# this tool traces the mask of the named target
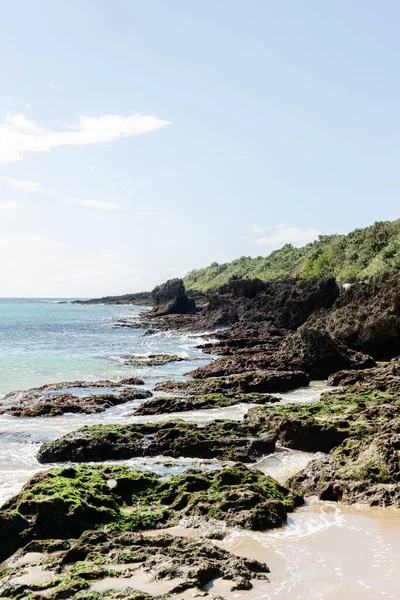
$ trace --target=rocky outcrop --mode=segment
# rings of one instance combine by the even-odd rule
[[[11,392],[2,399],[0,405],[0,414],[9,414],[16,417],[36,417],[43,416],[50,417],[70,413],[90,414],[102,412],[114,406],[136,400],[143,400],[153,396],[149,390],[134,388],[131,383],[138,384],[145,383],[137,378],[122,380],[126,383],[120,382],[101,381],[95,382],[66,382],[50,384],[39,388],[34,388],[24,391]],[[91,393],[85,394],[81,393],[77,394],[72,393],[75,389],[80,391],[87,388]],[[101,390],[110,387],[112,391],[105,393]]]
[[[205,353],[221,355],[225,356],[243,353],[252,353],[265,352],[270,354],[278,348],[283,338],[287,334],[284,330],[276,328],[268,322],[256,323],[257,324],[241,322],[233,325],[228,329],[219,331],[212,334],[212,338],[217,338],[217,341],[208,342],[197,346]]]
[[[331,374],[343,369],[363,369],[374,367],[376,363],[371,357],[349,349],[341,342],[333,338],[325,331],[316,329],[303,325],[294,333],[287,336],[271,359],[272,365],[286,369],[290,368],[304,371],[313,379],[325,379]]]
[[[328,380],[329,385],[336,386],[350,386],[355,385],[383,391],[390,391],[396,393],[400,393],[400,360],[394,360],[385,365],[365,370],[355,371],[349,371],[347,370],[339,371],[330,376]]]
[[[124,466],[83,466],[67,467],[35,475],[17,496],[5,503],[0,511],[0,562],[33,540],[45,540],[78,538],[83,532],[108,524],[107,534],[103,535],[103,541],[107,542],[110,531],[137,531],[175,525],[182,516],[221,520],[227,524],[258,530],[278,526],[285,522],[287,513],[302,499],[291,495],[288,490],[269,477],[240,465],[209,472],[191,471],[166,479],[147,471],[133,471]],[[73,562],[73,552],[65,562]],[[80,554],[75,551],[75,561]]]
[[[338,446],[348,437],[358,437],[362,438],[376,435],[398,417],[400,406],[400,398],[390,393],[367,389],[349,388],[350,389],[323,393],[319,402],[307,404],[291,403],[283,405],[259,406],[250,409],[244,419],[248,424],[253,427],[253,431],[274,437],[282,444],[294,449],[327,452]]]
[[[37,458],[41,463],[64,462],[69,461],[80,462],[128,459],[147,456],[152,457],[161,455],[174,458],[185,457],[253,462],[261,457],[274,451],[276,442],[272,436],[255,436],[250,428],[235,421],[211,421],[204,426],[180,421],[169,421],[152,424],[108,425],[97,425],[76,430],[54,441],[42,444]]]
[[[185,381],[166,381],[157,383],[154,389],[160,391],[176,394],[182,393],[196,395],[220,393],[226,394],[245,393],[277,393],[289,391],[301,387],[309,386],[309,378],[305,373],[298,371],[265,371],[261,370],[249,371],[224,377],[213,377],[213,365],[216,363],[210,363],[209,368],[201,368],[189,373],[196,379]]]
[[[182,279],[172,279],[161,285],[156,287],[151,293],[151,296],[154,307],[153,315],[182,314],[195,312],[196,308],[195,301],[187,296]]]
[[[342,292],[332,309],[319,315],[315,315],[312,320],[312,326],[317,326],[324,329],[348,346],[370,355],[379,360],[389,359],[400,355],[400,270],[397,269],[386,273],[367,282],[355,283],[347,290]]]
[[[349,504],[360,503],[367,504],[371,506],[395,506],[400,507],[400,419],[395,419],[378,431],[375,435],[362,437],[356,436],[350,437],[326,457],[318,459],[303,471],[290,480],[290,485],[299,493],[303,493],[307,495],[317,495],[320,500],[339,501]]]
[[[244,351],[228,356],[221,357],[206,365],[188,373],[192,377],[198,378],[207,377],[216,377],[244,373],[248,371],[272,369],[286,371],[301,371],[307,373],[312,379],[325,379],[332,373],[341,369],[363,369],[375,366],[375,361],[370,357],[349,349],[340,342],[333,339],[327,332],[302,325],[296,332],[288,334],[280,343],[277,349],[271,353],[263,352],[256,352],[254,348],[249,352]]]

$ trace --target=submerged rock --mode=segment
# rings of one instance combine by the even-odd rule
[[[222,520],[227,524],[256,529],[264,529],[278,526],[285,522],[287,513],[301,501],[301,497],[291,495],[288,490],[269,477],[240,465],[206,473],[191,471],[166,479],[145,471],[133,471],[124,466],[85,466],[63,468],[38,474],[27,483],[19,494],[4,504],[0,512],[0,562],[33,540],[66,539],[79,537],[85,531],[107,525],[107,531],[134,531],[157,528],[176,524],[183,515]]]
[[[165,354],[161,353],[159,354],[137,355],[132,356],[124,357],[120,359],[125,365],[141,367],[154,366],[161,366],[167,364],[171,362],[178,362],[188,360],[190,359],[174,354]]]
[[[75,461],[98,461],[162,455],[170,457],[215,458],[247,462],[252,462],[275,450],[275,440],[269,436],[254,437],[251,428],[235,421],[212,421],[204,426],[176,420],[152,424],[109,425],[96,425],[79,429],[51,442],[42,445],[38,454],[38,459],[40,463]]]

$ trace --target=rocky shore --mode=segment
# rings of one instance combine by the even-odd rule
[[[80,598],[90,600],[105,598],[146,598],[195,590],[210,597],[209,582],[220,578],[228,580],[231,590],[249,590],[256,579],[267,578],[268,565],[240,558],[199,537],[193,540],[155,532],[178,524],[184,519],[212,525],[210,535],[223,535],[217,524],[262,531],[284,525],[288,515],[309,496],[336,502],[400,507],[400,360],[400,272],[393,271],[369,282],[356,284],[349,289],[340,288],[335,280],[235,280],[214,292],[188,298],[181,280],[171,280],[151,293],[152,310],[144,311],[139,322],[126,321],[122,325],[156,331],[174,330],[210,333],[209,341],[199,346],[211,362],[188,372],[185,380],[164,380],[149,389],[145,381],[134,377],[120,381],[66,382],[7,394],[0,406],[0,412],[20,417],[56,416],[67,413],[98,413],[122,403],[137,401],[131,416],[166,415],[165,421],[94,425],[81,428],[42,445],[37,456],[41,463],[74,463],[35,475],[18,494],[0,509],[0,558],[2,562],[0,596],[6,598]],[[309,465],[282,485],[258,471],[253,464],[279,447],[319,454]],[[150,471],[137,471],[125,465],[98,464],[103,462],[158,456],[169,458],[200,458],[220,461],[214,470],[191,470],[165,477]],[[173,418],[172,414],[239,405],[249,405],[243,420],[216,419],[204,424]],[[335,389],[323,393],[315,403],[282,402],[280,394],[309,386],[311,380],[327,380]],[[132,368],[180,361],[179,355],[154,355],[127,358]],[[159,592],[146,593],[139,584],[145,579],[160,583]]]

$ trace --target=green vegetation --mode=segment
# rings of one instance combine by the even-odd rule
[[[242,257],[229,263],[222,264],[214,263],[208,267],[190,272],[184,279],[186,288],[204,291],[215,288],[235,278],[256,278],[267,280],[277,277],[299,277],[308,279],[334,276],[343,283],[367,278],[381,273],[400,265],[400,219],[393,222],[377,222],[371,226],[355,230],[347,235],[320,236],[318,240],[300,248],[295,248],[290,243],[266,256],[252,257]]]

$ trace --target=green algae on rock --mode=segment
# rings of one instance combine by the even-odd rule
[[[75,461],[98,461],[162,455],[175,458],[183,457],[202,458],[218,458],[224,460],[251,462],[275,450],[275,440],[269,436],[255,436],[247,424],[234,421],[222,420],[211,421],[203,427],[193,423],[176,420],[150,424],[110,425],[98,425],[81,428],[54,441],[43,444],[37,457],[40,463]]]
[[[357,503],[363,503],[372,506],[393,506],[400,507],[400,419],[396,419],[374,435],[359,437],[349,437],[326,457],[313,461],[305,470],[291,478],[289,485],[299,493],[316,495],[322,500],[340,501],[348,504]]]
[[[308,451],[317,451],[328,452],[340,444],[351,435],[361,436],[376,433],[399,414],[400,408],[400,397],[377,390],[365,390],[357,388],[350,388],[343,390],[323,393],[319,402],[307,404],[291,404],[251,408],[244,419],[258,431],[275,436],[280,443],[290,448]]]
[[[86,465],[57,469],[36,475],[25,486],[19,494],[4,504],[0,512],[0,562],[32,540],[61,539],[77,538],[85,531],[105,526],[111,531],[135,531],[157,528],[177,523],[182,516],[189,516],[222,520],[227,524],[255,529],[265,529],[278,526],[286,521],[286,516],[301,500],[271,478],[239,464],[218,471],[208,472],[188,471],[181,475],[165,479],[151,472],[130,470],[127,466],[92,466]]]

